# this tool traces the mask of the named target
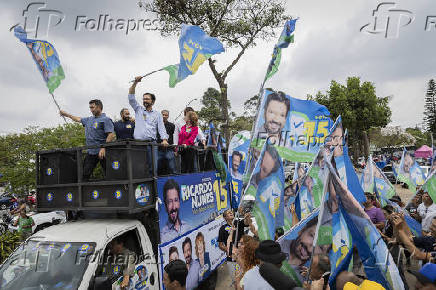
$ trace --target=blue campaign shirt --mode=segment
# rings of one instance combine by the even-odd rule
[[[166,131],[161,113],[155,110],[147,111],[143,106],[139,105],[135,98],[135,94],[129,94],[128,97],[129,103],[132,107],[135,112],[135,119],[134,139],[143,140],[157,139],[157,131],[162,139],[168,139],[168,135]]]
[[[112,120],[106,116],[107,115],[103,113],[97,117],[93,116],[89,117],[81,117],[81,124],[85,127],[85,131],[86,145],[91,146],[101,145],[106,143],[106,138],[108,133],[114,133],[114,128]],[[93,155],[98,155],[100,148],[96,148],[94,149],[88,149],[88,154]]]
[[[135,123],[130,121],[125,122],[125,121],[120,120],[114,123],[114,129],[118,140],[129,139],[133,139],[133,135],[135,126]]]

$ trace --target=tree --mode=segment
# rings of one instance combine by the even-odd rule
[[[202,107],[198,113],[199,120],[201,121],[202,125],[207,126],[210,120],[214,120],[215,125],[223,124],[225,121],[221,116],[221,111],[220,107],[222,103],[222,96],[219,91],[214,88],[208,88],[204,93],[201,100]],[[230,102],[227,99],[227,105],[230,110],[231,107]]]
[[[428,87],[425,99],[425,100],[424,123],[427,131],[432,133],[433,135],[436,131],[436,84],[434,79],[431,79],[428,84]]]
[[[418,127],[414,127],[416,128],[406,128],[405,131],[412,136],[415,140],[414,144],[417,150],[420,146],[427,145],[431,146],[431,134],[430,132],[426,132]]]
[[[345,86],[333,80],[326,94],[319,93],[314,97],[308,95],[308,98],[316,101],[321,104],[325,105],[331,113],[334,119],[341,114],[344,128],[348,128],[350,149],[355,160],[357,160],[363,149],[366,158],[369,153],[369,142],[367,136],[368,130],[373,127],[385,127],[390,121],[391,115],[391,111],[388,105],[389,97],[377,97],[374,85],[370,82],[365,82],[361,83],[360,78],[356,77],[349,77],[346,82]]]
[[[0,137],[0,171],[3,175],[1,181],[7,182],[10,191],[19,194],[30,191],[36,187],[35,152],[41,150],[49,150],[57,148],[67,148],[85,145],[84,127],[77,123],[69,123],[53,128],[45,128],[41,129],[37,127],[26,127],[23,132],[19,134],[10,134]]]
[[[416,142],[416,138],[405,130],[398,126],[394,127],[384,127],[386,128],[374,127],[369,129],[369,137],[371,144],[375,145],[378,149],[383,148],[401,147],[406,146],[414,145]]]
[[[153,0],[152,3],[145,5],[145,9],[150,12],[156,13],[161,23],[160,31],[163,37],[177,34],[180,30],[181,23],[200,26],[207,34],[218,39],[228,47],[237,48],[238,52],[233,60],[223,69],[218,69],[216,65],[216,60],[212,58],[208,59],[209,66],[219,86],[221,95],[220,102],[221,116],[225,121],[227,126],[224,127],[224,133],[227,141],[229,141],[230,135],[229,129],[230,117],[228,104],[227,79],[229,73],[239,61],[247,49],[256,45],[256,40],[268,40],[275,36],[274,29],[280,26],[285,19],[291,18],[285,15],[285,3],[280,0]]]

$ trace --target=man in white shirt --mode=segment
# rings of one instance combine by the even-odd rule
[[[436,213],[436,205],[433,201],[428,192],[425,192],[422,197],[423,202],[419,205],[417,209],[418,213],[422,220],[422,231],[428,232],[431,224],[431,221],[433,217]]]

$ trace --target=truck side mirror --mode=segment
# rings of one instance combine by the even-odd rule
[[[108,276],[97,276],[99,277],[95,277],[94,282],[94,290],[102,290],[111,289],[112,287],[111,281]]]

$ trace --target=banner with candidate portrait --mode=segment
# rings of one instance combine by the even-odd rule
[[[336,173],[336,171],[331,163],[327,161],[326,164],[330,172],[326,188],[325,200],[328,200],[324,207],[328,214],[324,211],[320,214],[323,221],[331,214],[332,234],[332,251],[330,252],[331,270],[331,275],[329,279],[330,287],[335,288],[336,275],[348,268],[352,253],[352,245],[357,248],[359,256],[363,263],[365,272],[368,279],[379,283],[386,289],[404,289],[404,286],[396,266],[390,253],[379,232],[354,196]]]
[[[158,206],[160,237],[162,244],[168,243],[181,235],[213,220],[220,214],[229,207],[229,202],[227,197],[227,193],[216,172],[205,172],[199,173],[158,178],[157,182],[157,189],[160,202]]]
[[[245,190],[244,195],[252,196],[255,200],[254,207],[252,213],[256,220],[258,227],[258,236],[260,240],[264,240],[273,239],[275,234],[275,229],[284,225],[284,194],[285,180],[282,160],[275,146],[266,142],[263,148],[254,170],[251,175],[250,180]]]
[[[304,278],[302,274],[304,267],[309,267],[313,249],[315,249],[315,253],[326,253],[328,252],[326,248],[318,247],[314,248],[313,245],[319,213],[319,209],[315,209],[307,218],[302,220],[276,241],[280,244],[282,252],[286,254],[286,258],[282,265],[281,271],[289,276],[300,286],[302,286]]]
[[[415,160],[411,153],[404,148],[401,159],[397,174],[397,179],[398,181],[406,183],[412,192],[416,192],[416,187],[424,184],[426,178],[424,173],[419,165]]]
[[[325,140],[333,123],[330,117],[330,113],[326,107],[310,100],[303,100],[294,98],[282,92],[277,92],[268,90],[264,90],[254,128],[251,146],[252,150],[251,158],[255,158],[253,163],[250,159],[250,165],[256,162],[256,151],[260,151],[267,139],[276,146],[278,151],[283,159],[296,162],[311,162],[321,147]]]
[[[231,140],[229,145],[228,152],[228,164],[229,170],[232,180],[231,184],[232,198],[232,208],[238,208],[240,203],[243,186],[243,176],[247,162],[248,152],[250,142],[251,134],[249,131],[242,131],[234,135]]]
[[[219,248],[218,237],[219,229],[225,222],[223,218],[219,217],[211,222],[185,234],[179,237],[168,244],[159,246],[159,252],[161,260],[160,267],[160,277],[163,277],[164,268],[170,261],[179,259],[185,262],[188,268],[188,275],[186,279],[186,289],[190,290],[195,288],[215,270],[220,265],[226,260],[226,253]],[[162,284],[161,278],[161,289],[165,289]]]

